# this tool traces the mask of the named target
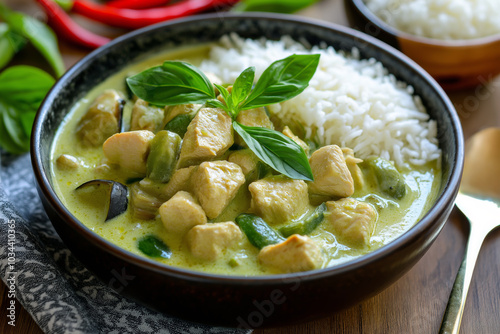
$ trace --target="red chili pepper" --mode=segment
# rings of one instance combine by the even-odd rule
[[[108,2],[107,1],[107,5],[113,7],[119,8],[138,9],[143,9],[157,7],[162,6],[171,1],[169,0],[112,0]]]
[[[117,8],[99,4],[85,0],[75,0],[72,9],[73,12],[77,13],[89,18],[111,26],[128,29],[135,29],[172,19],[178,18],[194,14],[213,8],[223,7],[235,4],[239,0],[186,0],[164,7],[145,9],[131,9]]]
[[[70,16],[58,5],[53,0],[36,0],[43,8],[47,15],[48,23],[54,30],[59,35],[67,40],[82,46],[93,49],[97,48],[109,42],[109,38],[98,35],[85,29],[72,20]]]

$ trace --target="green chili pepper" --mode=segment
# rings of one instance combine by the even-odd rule
[[[162,130],[157,133],[153,139],[150,152],[147,161],[147,176],[154,181],[165,183],[169,181],[171,176],[175,170],[176,163],[180,152],[182,139],[176,134],[170,131]]]
[[[273,229],[261,218],[257,216],[250,214],[244,214],[239,215],[235,220],[239,226],[246,235],[251,244],[260,249],[268,245],[275,244],[286,240]]]
[[[184,136],[190,123],[194,117],[194,115],[192,114],[182,114],[175,117],[171,120],[171,121],[167,123],[164,129],[173,132],[177,134],[181,137],[185,137]]]
[[[374,173],[379,187],[382,192],[396,199],[400,199],[404,197],[406,193],[406,184],[403,177],[399,172],[394,165],[393,165],[388,161],[379,157],[370,157],[365,159],[364,163],[371,168]]]
[[[323,222],[324,218],[324,213],[326,212],[327,208],[325,203],[323,203],[316,208],[313,213],[308,216],[303,220],[282,227],[279,231],[284,237],[288,237],[294,234],[307,235],[311,233]]]

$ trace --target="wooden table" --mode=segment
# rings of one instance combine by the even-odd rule
[[[456,273],[462,260],[468,227],[462,215],[455,210],[434,244],[422,259],[406,275],[393,285],[378,295],[356,306],[327,318],[300,325],[276,329],[256,330],[256,334],[274,334],[311,333],[356,334],[360,333],[375,334],[417,334],[438,333],[441,320]],[[488,236],[483,246],[475,271],[462,323],[461,334],[490,334],[500,333],[500,229]],[[450,94],[461,118],[466,138],[483,128],[500,125],[500,76],[486,86]],[[0,312],[0,333],[21,333],[25,334],[42,333],[39,328],[27,312],[20,308],[16,312],[17,316],[15,328],[7,325],[6,310],[8,301],[5,286],[0,283],[0,294],[2,298]],[[323,0],[299,14],[347,25],[347,21],[342,0]],[[86,54],[85,50],[61,42],[60,46],[67,66],[71,65]],[[6,3],[13,8],[34,15],[39,15],[40,11],[31,0],[7,0]],[[41,61],[38,56],[33,56],[33,49],[22,52],[14,62],[40,65]],[[92,29],[114,35],[122,33],[118,30],[110,30],[93,24]],[[90,25],[82,20],[82,24]]]

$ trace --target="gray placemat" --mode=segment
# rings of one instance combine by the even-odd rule
[[[2,280],[7,284],[8,291],[13,287],[17,299],[31,315],[45,333],[114,333],[118,334],[135,333],[188,333],[192,334],[215,333],[249,333],[249,331],[226,328],[210,327],[186,321],[153,311],[121,296],[102,283],[77,260],[65,246],[53,228],[45,213],[35,188],[34,178],[29,155],[13,156],[0,152],[0,267]]]

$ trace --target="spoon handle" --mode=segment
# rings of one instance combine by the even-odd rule
[[[458,334],[459,332],[466,299],[475,265],[482,244],[488,232],[482,229],[478,229],[472,228],[472,223],[471,225],[470,233],[465,251],[464,258],[458,272],[453,286],[442,322],[439,334]]]

